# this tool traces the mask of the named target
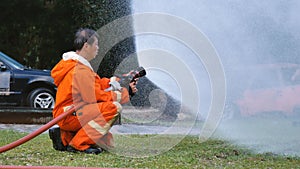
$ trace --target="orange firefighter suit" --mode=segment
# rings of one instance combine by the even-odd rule
[[[56,102],[53,111],[53,116],[54,118],[66,111],[72,106],[83,102],[85,104],[81,108],[58,123],[61,130],[61,137],[62,141],[65,146],[69,145],[78,150],[84,150],[96,144],[105,149],[112,147],[112,135],[109,130],[119,114],[122,108],[121,104],[125,103],[129,101],[129,96],[127,91],[124,87],[121,91],[111,91],[107,92],[103,90],[110,86],[109,82],[116,78],[107,79],[109,78],[101,78],[94,72],[89,64],[82,60],[74,58],[68,59],[64,58],[52,69],[51,74],[57,87]]]

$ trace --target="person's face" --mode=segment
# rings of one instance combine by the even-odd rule
[[[99,47],[98,44],[98,40],[95,36],[94,38],[95,39],[93,43],[94,44],[89,45],[91,44],[87,44],[86,48],[87,56],[89,58],[85,58],[89,61],[93,59],[97,56]]]

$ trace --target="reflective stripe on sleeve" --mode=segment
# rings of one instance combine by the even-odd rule
[[[122,111],[122,107],[120,103],[118,102],[113,102],[113,104],[117,107],[117,111],[120,113]]]
[[[118,91],[114,91],[117,97],[117,100],[115,101],[120,102],[121,100],[122,93]]]

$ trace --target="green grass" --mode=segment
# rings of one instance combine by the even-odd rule
[[[93,167],[102,167],[137,168],[170,168],[174,169],[179,168],[260,168],[300,168],[300,157],[292,157],[275,155],[271,153],[256,154],[246,149],[232,145],[226,141],[216,140],[209,140],[201,143],[197,137],[189,136],[185,137],[181,142],[168,151],[155,156],[140,158],[126,157],[118,155],[114,153],[105,152],[99,155],[95,155],[80,153],[74,153],[55,151],[52,147],[51,141],[47,134],[42,134],[34,139],[16,148],[0,154],[0,165],[11,165],[34,166],[70,166]],[[9,130],[0,130],[0,147],[18,139],[27,134]],[[147,138],[153,137],[153,135],[136,135],[135,138]],[[168,141],[169,137],[160,137],[161,141]],[[124,140],[126,145],[131,145]]]
[[[266,152],[271,151],[275,153],[282,154],[296,155],[300,156],[300,136],[299,132],[300,130],[300,117],[282,117],[271,114],[268,116],[266,115],[261,117],[257,116],[240,118],[238,119],[232,119],[226,123],[218,125],[218,130],[216,135],[225,137],[235,141],[235,143],[241,144],[246,146],[257,152]]]

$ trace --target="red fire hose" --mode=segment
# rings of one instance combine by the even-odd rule
[[[85,104],[83,103],[82,103],[72,107],[68,110],[67,111],[60,115],[41,127],[37,130],[22,138],[16,141],[1,147],[0,148],[0,153],[2,153],[9,150],[14,148],[32,139],[48,129],[57,123],[68,115],[73,113],[73,112],[77,110]],[[54,166],[1,166],[0,164],[0,169],[29,169],[27,168],[34,169],[81,169],[85,168],[90,169],[99,169],[101,168],[96,168],[90,167],[92,168],[82,167],[72,167]]]
[[[46,124],[41,127],[37,130],[18,140],[16,141],[1,147],[0,148],[0,153],[2,153],[9,150],[14,148],[32,139],[45,131],[57,123],[68,115],[73,113],[73,112],[77,110],[85,104],[83,103],[82,103],[75,106],[74,106],[70,109],[65,112],[52,120]]]

